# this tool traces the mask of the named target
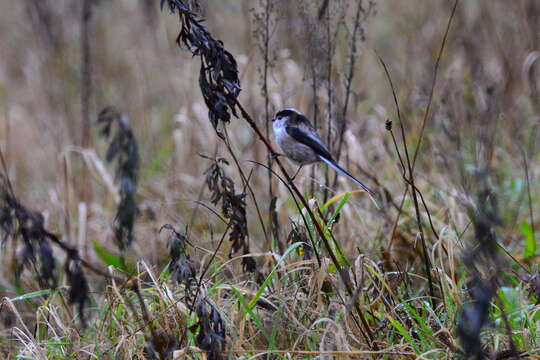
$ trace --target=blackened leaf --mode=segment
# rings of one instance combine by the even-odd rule
[[[68,259],[66,262],[65,269],[67,276],[67,281],[70,286],[69,295],[69,300],[70,304],[77,306],[83,327],[86,324],[84,310],[85,305],[88,299],[89,290],[87,281],[80,265],[80,261],[76,259]]]
[[[53,289],[57,287],[57,277],[55,271],[55,264],[51,248],[48,242],[44,238],[40,243],[39,247],[40,249],[40,263],[41,261],[39,277],[43,288],[47,287]]]
[[[168,244],[170,251],[171,260],[169,268],[174,281],[180,284],[185,284],[187,289],[191,283],[195,281],[196,271],[195,264],[187,253],[186,238],[185,236],[177,232],[172,225],[166,223],[160,230],[166,229],[171,231],[171,235],[169,237]]]
[[[184,47],[194,55],[201,58],[199,85],[206,105],[209,111],[208,117],[218,136],[223,137],[222,133],[218,130],[219,122],[229,122],[232,115],[236,116],[236,100],[241,90],[237,64],[231,53],[224,49],[223,42],[214,38],[202,24],[203,20],[199,19],[191,12],[186,0],[168,0],[169,9],[173,12],[177,10],[180,16],[181,28],[176,41],[179,46]],[[162,0],[161,4],[162,8],[165,0]]]
[[[224,325],[220,314],[213,304],[200,295],[196,301],[196,311],[199,321],[199,333],[196,338],[196,343],[200,348],[209,352],[209,359],[216,360],[224,359],[225,358],[222,354],[225,344],[226,335]]]
[[[115,180],[120,186],[120,202],[113,223],[116,244],[122,251],[129,247],[134,239],[134,235],[133,230],[136,219],[139,213],[136,205],[135,196],[137,187],[139,164],[139,159],[138,146],[129,124],[129,120],[117,110],[110,106],[103,109],[98,116],[97,125],[102,126],[101,135],[107,138],[111,136],[113,124],[115,124],[116,132],[110,144],[106,154],[106,158],[107,162],[116,162]]]

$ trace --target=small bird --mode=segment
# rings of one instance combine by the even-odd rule
[[[302,167],[319,161],[323,161],[339,173],[348,177],[356,183],[372,197],[375,193],[335,162],[327,147],[317,134],[315,129],[311,124],[307,117],[297,110],[293,108],[286,108],[279,111],[272,120],[276,141],[286,157],[290,159],[300,166],[293,178],[294,179]]]

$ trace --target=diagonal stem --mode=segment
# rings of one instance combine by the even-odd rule
[[[291,188],[300,200],[308,213],[325,247],[343,282],[349,294],[354,294],[353,287],[349,278],[345,274],[328,241],[324,234],[324,232],[312,211],[307,201],[292,181],[292,179],[285,169],[278,157],[276,157],[275,160],[281,172],[289,183]],[[364,329],[360,326],[358,326],[363,336],[374,350],[379,350],[373,334],[357,301],[355,301],[354,306],[362,324]],[[248,123],[255,132],[258,138],[263,142],[270,154],[274,154],[275,152],[269,141],[260,130],[255,122],[239,102],[238,100],[236,104],[241,112],[242,116]],[[353,317],[356,323],[356,318]]]

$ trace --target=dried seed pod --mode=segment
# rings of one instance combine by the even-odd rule
[[[237,64],[232,54],[224,49],[223,42],[214,38],[192,11],[194,6],[185,0],[161,0],[161,8],[167,2],[171,13],[178,12],[181,23],[181,29],[176,40],[180,47],[184,46],[195,56],[200,56],[201,62],[199,84],[205,103],[209,111],[209,118],[217,134],[223,138],[222,134],[218,129],[219,121],[229,123],[232,113],[236,118],[236,102],[241,90]]]
[[[22,247],[17,253],[16,261],[19,265],[16,269],[15,276],[20,276],[27,266],[35,272],[38,283],[42,289],[55,289],[58,285],[58,280],[56,266],[52,250],[51,243],[58,245],[67,255],[64,268],[69,286],[69,302],[73,305],[77,305],[83,326],[86,326],[84,308],[87,302],[89,293],[88,284],[82,269],[78,252],[62,241],[54,234],[45,229],[43,215],[25,208],[15,197],[6,178],[0,175],[0,224],[0,229],[4,232],[3,241],[22,239]]]
[[[221,158],[217,158],[213,159],[206,156],[202,156],[214,162],[205,172],[207,186],[211,193],[211,202],[215,205],[221,202],[223,215],[229,222],[230,231],[229,236],[231,243],[231,250],[229,256],[242,250],[244,255],[250,253],[248,238],[249,236],[248,231],[245,196],[246,198],[246,193],[235,193],[235,188],[233,180],[226,174],[223,165],[228,165],[227,159]],[[256,263],[254,259],[250,257],[243,257],[242,264],[245,271],[256,272]]]
[[[67,259],[65,266],[65,271],[67,275],[67,280],[70,287],[69,294],[69,303],[77,306],[83,326],[86,326],[86,320],[84,310],[85,305],[88,300],[89,289],[87,280],[81,267],[80,260],[75,257]]]
[[[170,260],[169,270],[172,275],[172,279],[179,284],[185,284],[187,290],[193,282],[195,282],[196,270],[195,264],[187,252],[186,237],[175,230],[173,226],[169,224],[166,224],[161,227],[160,232],[164,229],[170,230],[171,232],[168,241],[170,252],[171,262]]]
[[[225,346],[226,335],[224,325],[220,314],[214,305],[201,295],[196,299],[196,312],[199,320],[198,327],[200,328],[196,340],[197,346],[204,350],[209,351],[209,360],[217,360],[224,359],[222,352]]]
[[[130,126],[128,118],[123,115],[113,107],[106,107],[100,113],[98,117],[97,123],[101,128],[100,133],[105,139],[112,138],[106,153],[106,161],[111,162],[116,161],[115,181],[120,184],[120,202],[115,216],[113,225],[115,234],[115,241],[120,250],[124,250],[129,247],[134,238],[133,229],[138,213],[135,197],[137,186],[139,163],[139,159],[138,146]],[[114,135],[112,135],[114,123],[118,126]]]

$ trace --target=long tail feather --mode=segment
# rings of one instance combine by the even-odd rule
[[[332,160],[330,160],[324,157],[319,155],[319,159],[323,161],[339,173],[348,177],[349,178],[361,187],[368,195],[377,208],[380,209],[380,208],[376,200],[374,199],[375,193],[364,184],[360,181],[354,177],[347,171],[341,167],[336,163]]]

